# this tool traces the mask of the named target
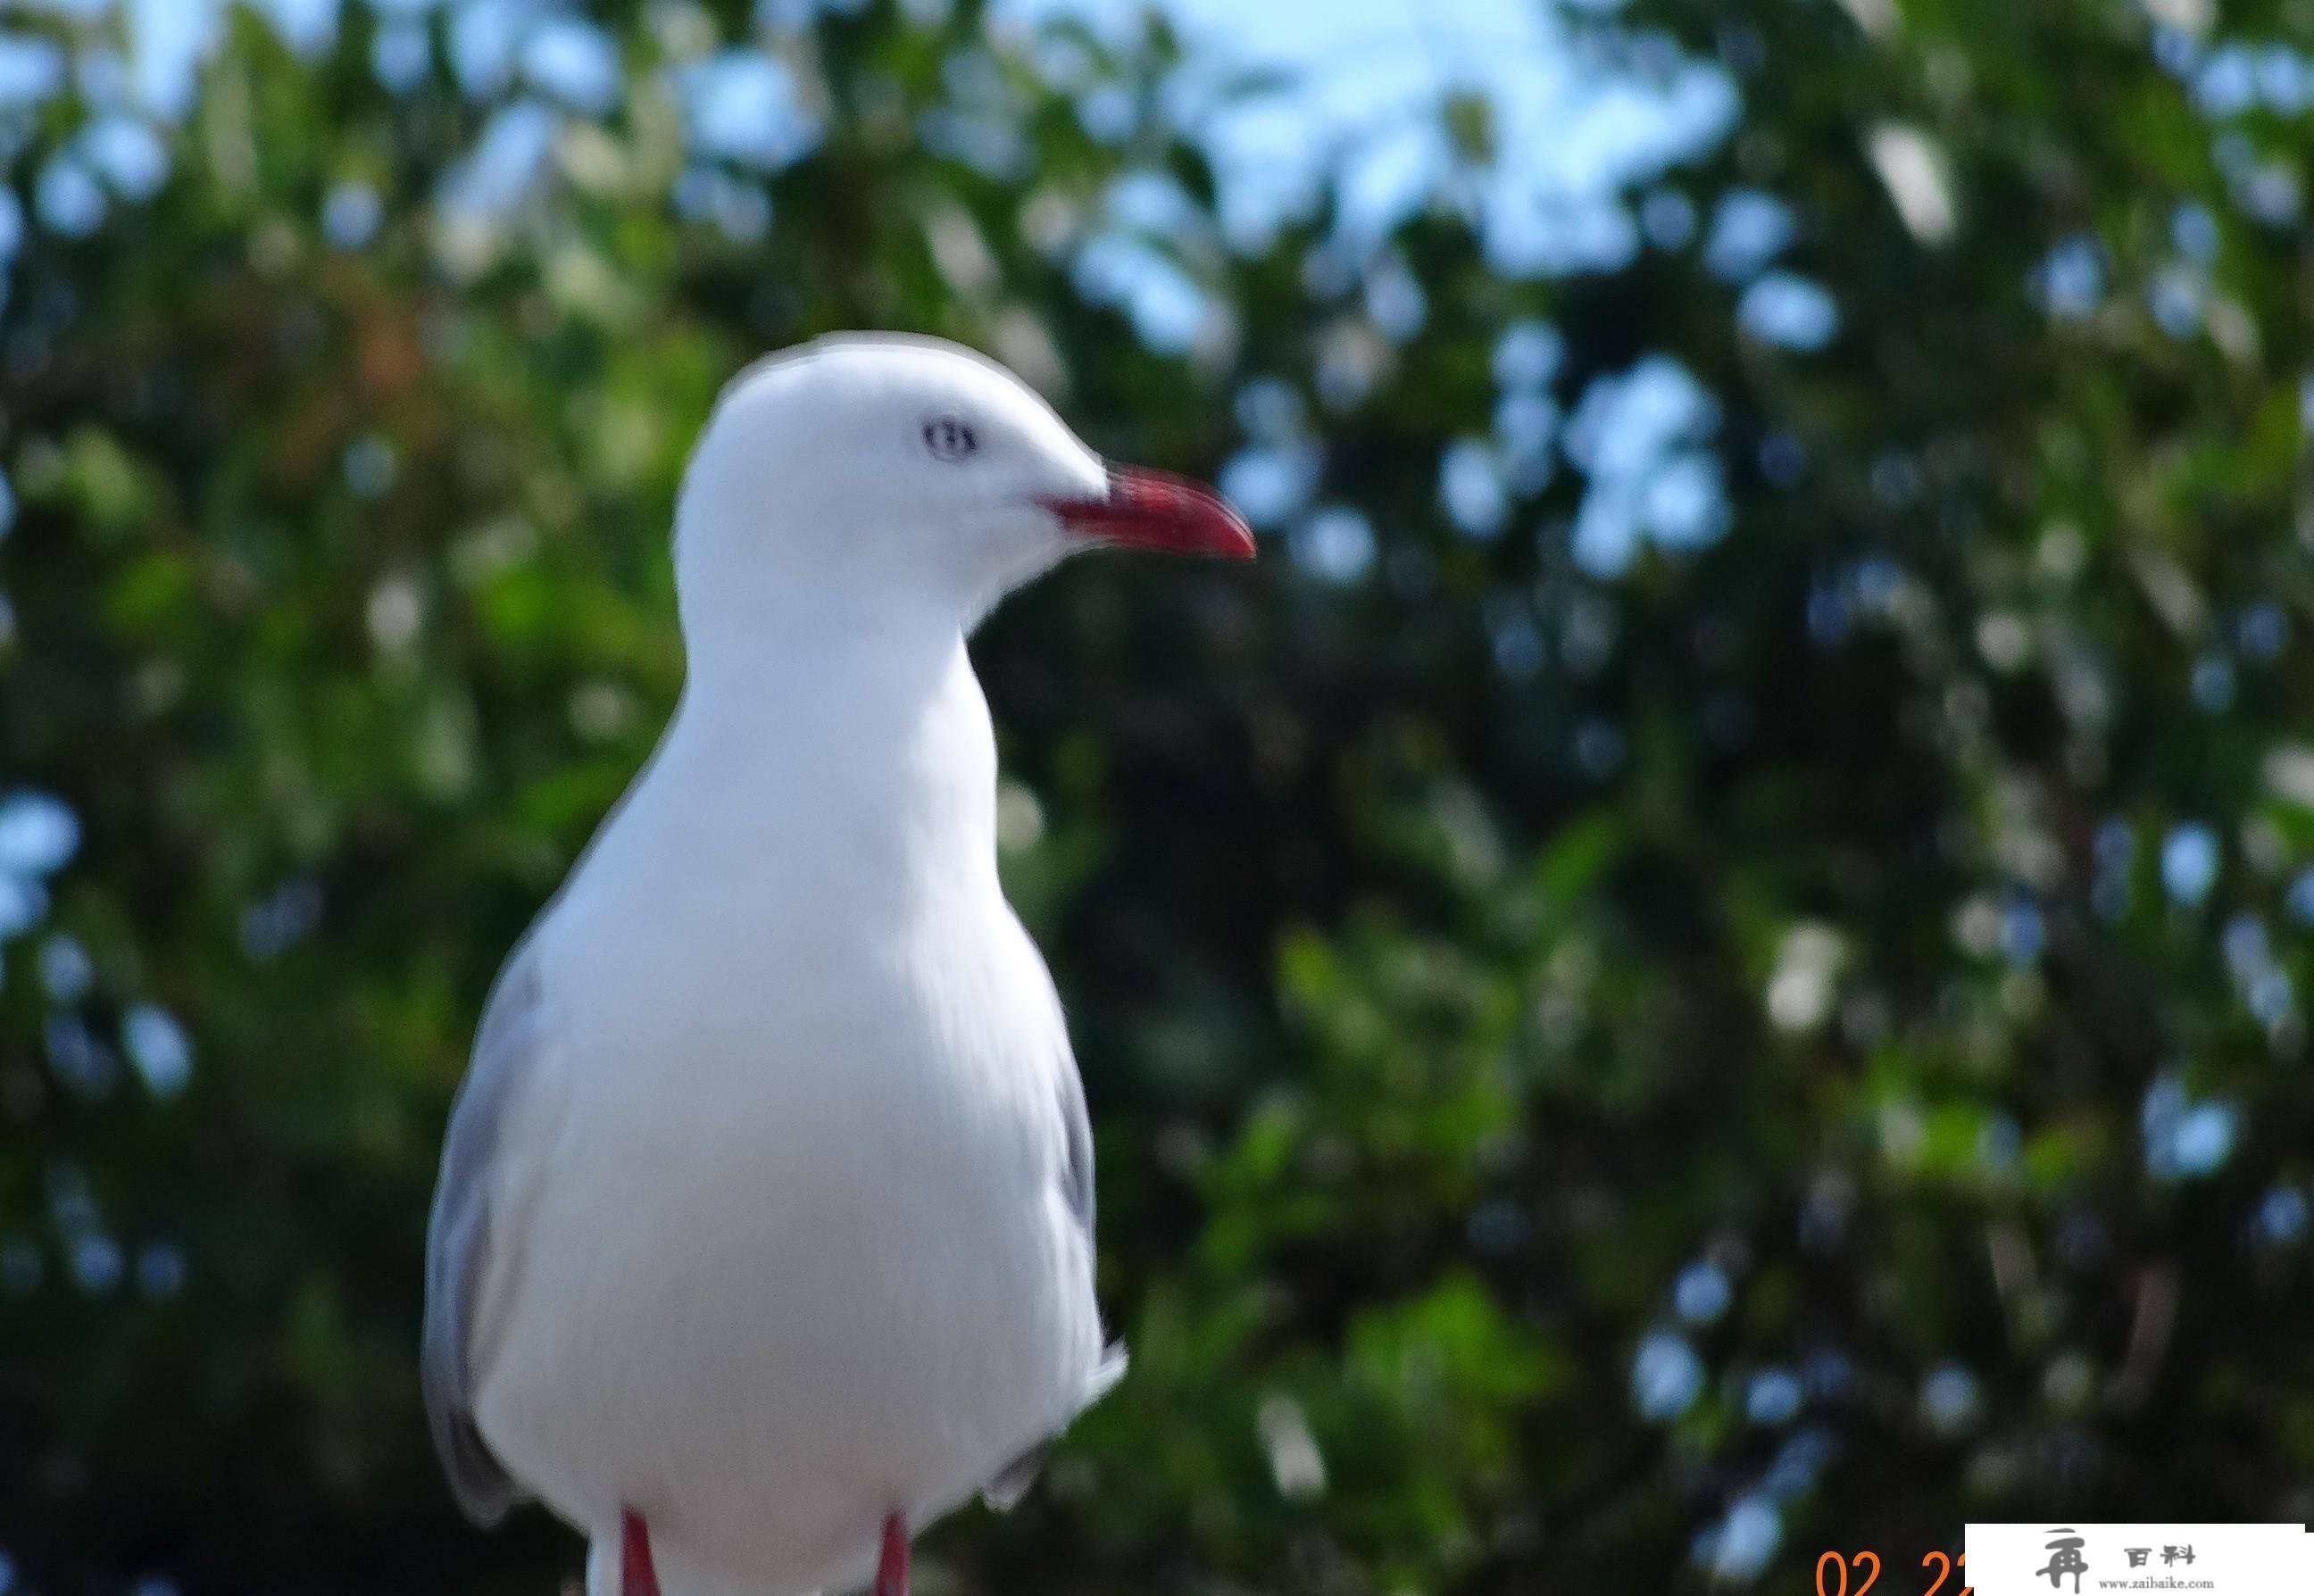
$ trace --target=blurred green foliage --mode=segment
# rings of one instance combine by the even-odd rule
[[[1640,0],[1567,14],[1580,72],[1665,85],[1707,66],[1741,98],[1733,128],[1594,205],[1599,258],[1550,272],[1505,263],[1485,217],[1506,136],[1474,93],[1442,93],[1432,197],[1383,229],[1356,226],[1335,187],[1267,231],[1226,225],[1204,130],[1269,80],[1214,75],[1165,28],[994,30],[973,0],[762,22],[734,0],[593,7],[618,80],[601,97],[459,73],[451,12],[355,4],[303,53],[237,12],[182,117],[120,126],[117,22],[92,8],[19,8],[13,51],[55,40],[56,93],[0,103],[17,241],[0,310],[0,1566],[38,1592],[546,1592],[576,1554],[539,1514],[490,1539],[459,1526],[425,1444],[413,1371],[422,1223],[443,1115],[494,967],[645,754],[681,680],[664,538],[684,450],[719,384],[753,354],[841,326],[939,331],[1012,361],[1115,454],[1231,475],[1276,534],[1253,571],[1084,560],[1008,605],[976,646],[1006,754],[1006,869],[1068,998],[1100,1135],[1105,1294],[1136,1362],[1014,1517],[966,1512],[929,1541],[928,1590],[1076,1592],[1802,1589],[1822,1548],[1877,1548],[1895,1574],[1974,1518],[2314,1519],[2314,1103],[2302,992],[2314,973],[2314,494],[2308,472],[2314,8],[2188,0]],[[770,58],[809,137],[702,154],[697,75]],[[1187,338],[1150,338],[1084,265],[1097,245],[1194,311]],[[525,137],[543,161],[493,192]]]

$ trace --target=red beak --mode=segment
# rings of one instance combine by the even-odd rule
[[[1097,499],[1048,498],[1042,502],[1070,532],[1113,545],[1188,555],[1206,555],[1241,560],[1255,557],[1252,532],[1241,516],[1214,489],[1187,478],[1155,470],[1114,466],[1110,468],[1108,497]]]

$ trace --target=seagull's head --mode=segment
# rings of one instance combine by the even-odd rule
[[[1004,594],[1081,548],[1108,545],[1242,559],[1255,552],[1247,523],[1214,490],[1169,473],[1108,463],[1084,445],[1037,393],[1003,367],[962,347],[934,339],[883,335],[834,335],[757,363],[727,388],[704,429],[687,472],[676,520],[678,582],[686,612],[746,607],[773,595],[840,611],[884,601],[950,607],[967,626]]]

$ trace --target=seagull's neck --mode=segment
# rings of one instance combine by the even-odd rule
[[[908,713],[936,695],[944,677],[964,657],[964,626],[952,608],[908,592],[861,595],[840,589],[831,592],[787,591],[760,601],[734,605],[727,597],[684,605],[686,664],[685,707],[718,727],[744,731],[783,726],[789,735],[828,710]]]
[[[953,613],[901,595],[849,604],[840,597],[766,604],[742,625],[687,623],[688,674],[683,697],[650,780],[664,822],[710,846],[721,842],[756,854],[816,849],[859,860],[870,872],[914,878],[994,872],[994,748],[985,701],[971,669],[962,625]]]

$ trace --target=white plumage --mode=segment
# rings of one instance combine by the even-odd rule
[[[644,1521],[666,1596],[786,1596],[864,1583],[888,1513],[916,1527],[991,1484],[1106,1389],[1123,1364],[1105,1345],[1093,1295],[1090,1142],[1064,1020],[1044,964],[1001,894],[994,853],[994,743],[964,639],[994,601],[1087,539],[1248,554],[1244,525],[1210,494],[1153,473],[1112,472],[1010,375],[959,349],[922,340],[846,338],[765,363],[733,384],[700,440],[677,510],[676,577],[690,668],[682,701],[658,752],[500,976],[452,1122],[429,1244],[426,1377],[437,1433],[462,1502],[485,1521],[531,1494],[593,1539],[590,1596],[618,1596],[623,1515]]]

